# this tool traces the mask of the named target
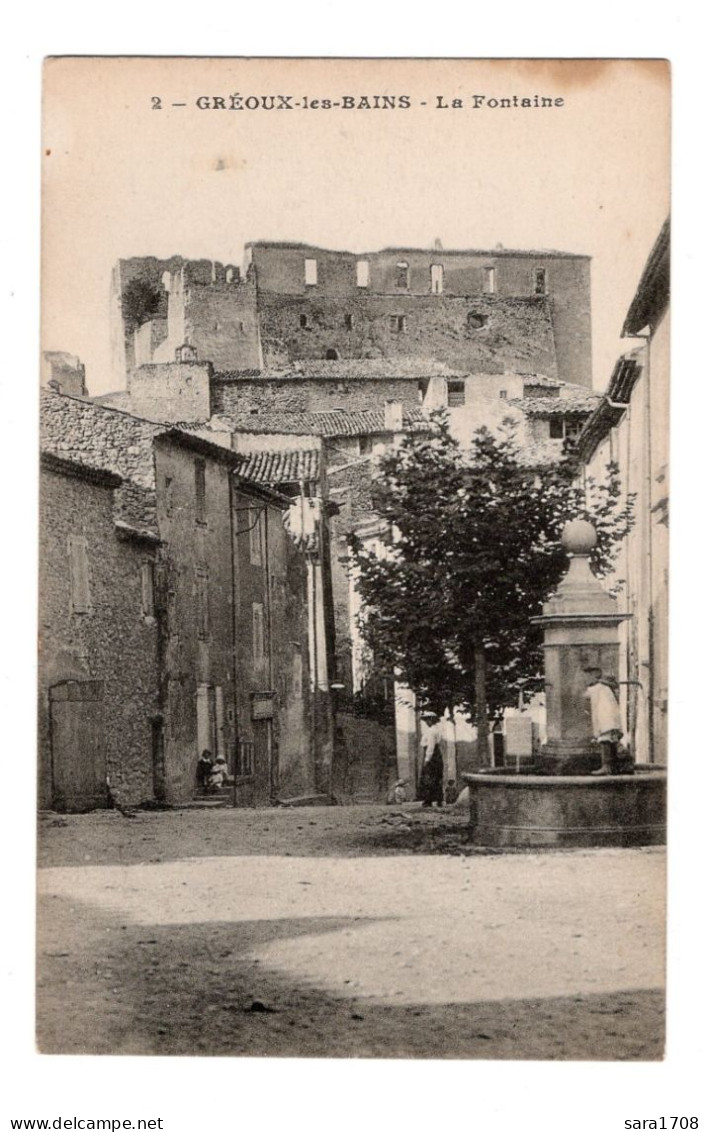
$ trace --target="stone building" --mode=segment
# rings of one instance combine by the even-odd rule
[[[635,496],[635,522],[625,541],[616,566],[616,579],[620,586],[619,610],[632,615],[621,627],[620,671],[622,703],[629,739],[637,762],[665,764],[667,756],[668,638],[669,406],[669,320],[670,225],[668,220],[662,228],[646,264],[623,325],[622,336],[642,340],[640,345],[617,361],[604,396],[582,430],[578,442],[578,452],[585,465],[585,478],[595,476],[611,461],[619,465],[623,497]]]
[[[42,385],[55,391],[77,396],[88,396],[86,381],[85,367],[76,356],[60,351],[44,351],[42,355],[41,376]]]
[[[244,270],[214,262],[147,257],[119,261],[112,280],[113,352],[117,388],[122,387],[127,373],[139,365],[173,361],[176,349],[187,343],[219,372],[284,368],[299,360],[398,359],[420,354],[469,372],[534,371],[589,387],[591,383],[590,262],[587,256],[543,250],[536,251],[393,248],[358,254],[287,242],[247,243]]]
[[[183,802],[194,796],[196,759],[202,749],[224,754],[237,779],[236,800],[241,805],[264,804],[277,798],[328,792],[332,746],[327,663],[319,686],[310,687],[313,601],[323,602],[322,591],[308,598],[313,565],[287,532],[283,520],[293,501],[251,478],[231,446],[231,435],[217,430],[206,438],[94,402],[49,391],[42,393],[43,504],[41,520],[43,644],[40,665],[41,803],[80,808],[103,804],[133,805],[148,801]],[[52,785],[52,727],[60,727],[67,754],[58,765],[82,767],[80,746],[96,750],[93,786],[73,785],[69,768],[66,786]]]
[[[295,547],[282,522],[291,500],[241,474],[239,458],[231,449],[174,429],[155,439],[155,454],[158,518],[166,565],[167,614],[165,672],[165,756],[170,801],[181,801],[193,794],[196,758],[203,749],[224,757],[236,779],[235,799],[239,805],[264,805],[283,797],[329,792],[331,740],[327,707],[328,689],[310,691],[308,568],[305,555]]]
[[[46,808],[80,810],[109,805],[135,805],[162,794],[159,757],[158,627],[155,594],[155,578],[158,536],[128,521],[125,497],[119,510],[115,498],[126,485],[119,475],[88,463],[81,463],[44,451],[40,471],[40,526],[39,803]]]

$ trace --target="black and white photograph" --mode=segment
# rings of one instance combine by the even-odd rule
[[[662,59],[349,59],[57,57],[44,61],[42,156],[42,309],[39,411],[39,586],[36,1042],[41,1055],[657,1063],[665,1057],[669,522],[670,64]]]

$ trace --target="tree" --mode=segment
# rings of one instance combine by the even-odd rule
[[[588,482],[585,492],[574,483],[577,467],[568,449],[558,464],[528,467],[511,421],[497,435],[484,428],[475,433],[469,450],[463,450],[449,432],[445,413],[434,414],[430,435],[408,434],[400,447],[382,457],[375,494],[376,511],[387,522],[386,553],[369,550],[355,535],[350,540],[363,607],[359,626],[378,668],[394,672],[415,691],[422,706],[442,714],[445,709],[461,708],[478,727],[479,755],[488,760],[488,716],[517,703],[519,692],[542,672],[542,632],[531,623],[562,577],[568,558],[560,543],[561,529],[570,518],[583,517],[594,523],[599,539],[590,561],[598,574],[608,573],[619,541],[631,526],[633,500],[622,501],[617,465],[609,465],[604,482]]]

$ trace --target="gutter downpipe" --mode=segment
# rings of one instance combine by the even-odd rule
[[[646,376],[644,401],[645,449],[646,458],[645,481],[647,496],[646,510],[648,527],[647,542],[645,555],[648,577],[648,609],[647,616],[648,638],[648,691],[647,696],[648,718],[648,762],[653,765],[655,760],[654,708],[655,702],[654,653],[653,572],[652,490],[652,429],[651,406],[651,370],[650,345],[653,333],[649,326],[647,333],[637,333],[631,336],[644,341],[644,365]]]
[[[237,808],[237,769],[239,758],[239,710],[237,702],[238,676],[237,650],[238,632],[237,587],[238,568],[237,555],[238,551],[234,523],[234,482],[233,475],[229,473],[229,499],[230,521],[232,594],[232,635],[233,692],[235,760],[233,770],[232,799],[232,807]]]

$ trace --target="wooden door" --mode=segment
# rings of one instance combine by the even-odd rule
[[[52,774],[52,803],[54,809],[77,812],[106,807],[108,803],[107,768],[103,738],[103,685],[101,681],[67,681],[50,688],[50,711]]]

